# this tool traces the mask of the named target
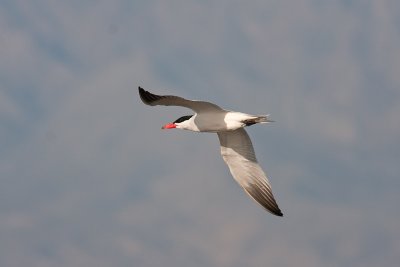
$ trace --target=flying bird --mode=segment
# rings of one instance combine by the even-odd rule
[[[142,101],[146,104],[152,106],[160,105],[169,106],[179,106],[192,109],[196,114],[183,116],[174,121],[163,126],[162,129],[180,129],[198,132],[206,132],[217,133],[220,143],[221,154],[233,177],[250,197],[271,213],[278,216],[283,216],[274,198],[268,178],[258,163],[256,157],[252,143],[244,127],[259,123],[267,123],[272,122],[267,115],[254,115],[226,110],[214,104],[209,102],[185,99],[181,97],[169,95],[155,95],[139,87],[139,94]]]

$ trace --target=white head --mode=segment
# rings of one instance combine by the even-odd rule
[[[186,115],[188,116],[183,116],[171,123],[169,123],[163,126],[162,129],[173,129],[173,128],[189,130],[193,130],[192,122],[190,119],[194,116],[192,115]]]

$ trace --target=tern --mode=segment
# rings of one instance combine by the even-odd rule
[[[258,203],[269,212],[278,216],[284,216],[274,198],[268,178],[258,163],[251,140],[244,128],[255,124],[272,122],[267,115],[254,115],[226,110],[212,103],[203,101],[189,100],[178,96],[168,95],[159,95],[153,94],[139,87],[139,94],[142,101],[146,104],[152,106],[160,105],[169,106],[179,106],[192,109],[196,114],[183,116],[170,123],[163,126],[162,129],[180,129],[198,132],[206,132],[217,133],[220,143],[221,154],[233,177],[250,197]]]

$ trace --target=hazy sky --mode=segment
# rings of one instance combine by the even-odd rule
[[[278,1],[137,1],[127,0],[103,1],[4,0],[0,4],[0,266],[64,267],[139,266],[258,266],[297,267],[345,266],[362,267],[397,266],[400,260],[400,2],[396,0],[367,1],[363,0],[322,1],[306,0]],[[277,201],[284,214],[283,218],[272,216],[247,197],[234,181],[220,156],[217,136],[173,130],[162,131],[160,126],[192,111],[174,107],[149,107],[140,102],[137,90],[138,85],[157,94],[176,94],[187,98],[208,100],[228,109],[259,114],[270,114],[275,123],[248,127],[260,163],[270,178]]]

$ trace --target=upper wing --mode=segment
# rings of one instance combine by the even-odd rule
[[[188,100],[178,96],[166,95],[162,96],[153,94],[147,91],[140,87],[139,88],[139,93],[141,99],[145,104],[153,106],[157,105],[174,106],[180,106],[188,108],[193,110],[197,113],[205,111],[222,110],[220,107],[212,103],[207,102],[203,101]]]
[[[239,183],[248,194],[268,211],[278,216],[283,216],[283,215],[275,200],[267,177],[259,165],[258,165],[254,150],[250,139],[246,131],[241,127],[240,129],[232,131],[218,132],[221,148],[221,154],[235,180]]]

